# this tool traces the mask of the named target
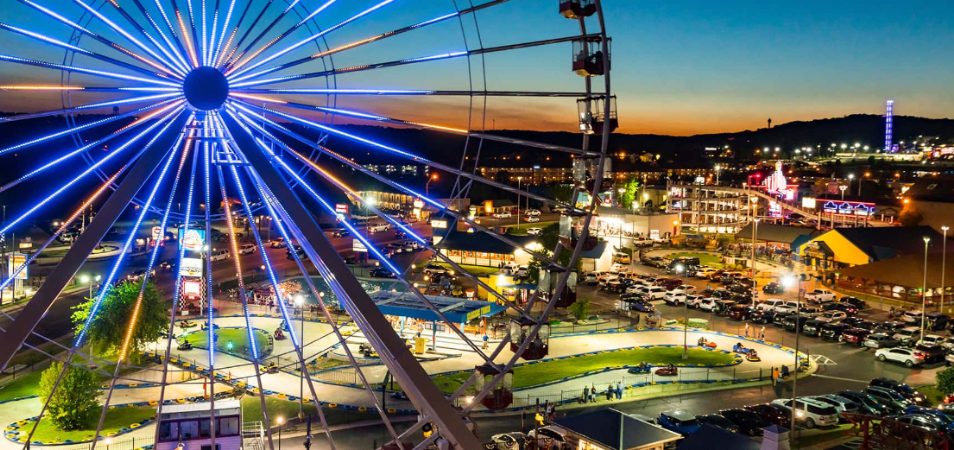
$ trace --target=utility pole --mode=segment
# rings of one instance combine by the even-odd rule
[[[942,259],[941,268],[940,289],[940,293],[939,312],[943,312],[943,308],[945,296],[945,292],[946,258],[946,238],[949,227],[945,225],[941,227],[943,235],[942,240]]]

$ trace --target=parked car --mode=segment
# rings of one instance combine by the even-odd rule
[[[950,317],[946,315],[938,312],[934,312],[932,313],[928,313],[925,318],[927,328],[933,331],[938,331],[947,329],[947,328],[951,322]]]
[[[907,324],[920,324],[922,317],[922,310],[910,310],[904,312],[900,317],[901,321]]]
[[[821,327],[825,322],[818,321],[817,319],[812,319],[806,321],[802,327],[801,331],[804,335],[811,336],[820,336]]]
[[[920,328],[911,326],[912,327],[906,327],[896,331],[893,337],[899,341],[904,345],[910,345],[914,343],[920,334]]]
[[[242,244],[239,248],[239,249],[238,253],[241,255],[245,255],[254,253],[258,250],[257,249],[256,245],[252,244]]]
[[[794,404],[796,422],[800,422],[807,428],[813,428],[816,426],[833,426],[838,424],[838,414],[834,407],[818,401],[807,398],[797,398]],[[772,403],[785,408],[791,412],[793,403],[790,398],[772,400]]]
[[[544,426],[545,427],[534,428],[528,432],[528,441],[536,443],[536,448],[541,449],[547,448],[557,450],[570,449],[570,438],[564,430],[558,427]]]
[[[284,237],[278,237],[269,241],[269,247],[272,248],[284,248],[286,245],[286,241],[285,243]]]
[[[846,412],[857,412],[859,409],[859,405],[854,401],[845,397],[835,394],[827,394],[810,397],[810,398],[827,404],[835,408],[839,414]]]
[[[858,308],[853,305],[848,303],[838,302],[831,302],[823,305],[822,309],[826,311],[839,311],[843,312],[848,316],[854,315],[858,312]]]
[[[709,279],[711,275],[715,273],[715,269],[708,267],[698,267],[693,275],[697,278],[705,279]]]
[[[376,267],[371,269],[369,273],[370,277],[381,278],[396,278],[396,275],[390,270],[386,268],[382,267]]]
[[[870,386],[863,389],[863,392],[873,397],[879,401],[889,406],[894,412],[899,412],[904,410],[914,403],[899,393],[889,388],[874,386]]]
[[[903,364],[908,367],[921,366],[925,360],[925,355],[921,352],[911,348],[905,347],[895,347],[893,348],[884,348],[878,349],[875,353],[875,358],[883,362],[887,361],[899,363]]]
[[[815,320],[817,320],[821,322],[830,323],[840,322],[841,321],[848,317],[848,316],[845,312],[836,310],[834,311],[829,310],[815,316]]]
[[[950,366],[954,365],[954,351],[950,350],[948,350],[945,356],[945,365]]]
[[[699,422],[696,420],[696,416],[690,412],[682,409],[678,409],[662,412],[657,419],[657,423],[664,428],[680,434],[684,436],[691,434],[699,430],[700,426]]]
[[[493,219],[494,218],[510,218],[512,217],[512,213],[508,211],[500,211],[502,212],[497,212],[492,214]]]
[[[781,283],[775,282],[771,282],[762,287],[762,291],[767,294],[780,294],[784,292],[784,287]]]
[[[698,305],[698,309],[709,312],[713,312],[716,310],[718,303],[721,299],[710,297],[702,300]]]
[[[794,301],[786,301],[780,305],[775,306],[774,309],[776,313],[785,314],[790,314],[794,313],[799,310],[799,303]]]
[[[914,346],[914,349],[922,353],[924,359],[924,363],[929,365],[945,362],[946,351],[938,345],[921,345],[919,344]]]
[[[864,301],[856,297],[850,296],[843,296],[838,301],[842,303],[846,303],[852,305],[860,311],[866,309],[867,305]]]
[[[835,341],[836,340],[840,341],[841,336],[847,329],[851,328],[849,325],[840,323],[826,323],[821,326],[821,329],[819,335],[823,339]]]
[[[496,446],[496,450],[524,450],[528,441],[528,436],[521,432],[511,432],[491,436],[491,440]]]
[[[916,342],[917,345],[940,346],[945,342],[946,338],[938,335],[932,334],[927,334],[921,339]]]
[[[737,425],[741,433],[751,436],[761,436],[763,432],[763,428],[771,425],[754,412],[740,408],[733,408],[720,410],[719,414],[731,421]]]
[[[858,327],[849,327],[850,328],[845,329],[838,338],[840,342],[858,346],[862,346],[864,341],[871,333],[871,331],[867,329]]]
[[[844,390],[837,392],[837,395],[844,397],[853,401],[859,406],[859,411],[866,412],[870,414],[881,416],[891,414],[896,412],[890,404],[886,403],[871,395],[860,391]]]
[[[789,410],[774,404],[767,403],[765,404],[758,404],[745,406],[744,408],[757,414],[764,420],[772,424],[786,427],[790,425],[791,417]]]
[[[687,294],[683,292],[671,292],[666,293],[663,298],[663,301],[668,305],[674,306],[681,305],[686,301]]]
[[[797,330],[801,331],[806,323],[812,318],[802,315],[791,314],[787,316],[783,319],[783,324],[785,329],[789,331],[795,332]]]
[[[862,345],[867,348],[879,349],[896,347],[902,343],[891,335],[884,333],[871,333],[865,339]]]
[[[741,321],[744,320],[748,320],[752,317],[753,309],[749,306],[737,304],[729,308],[728,313],[728,317],[733,320]]]
[[[870,379],[869,386],[885,388],[895,391],[904,397],[917,404],[924,404],[927,399],[923,394],[907,384],[896,380],[884,377]]]
[[[815,289],[803,295],[807,301],[814,302],[832,301],[835,299],[835,295],[833,292],[820,289]]]
[[[709,425],[717,427],[733,433],[737,433],[740,432],[739,426],[730,420],[719,414],[709,414],[707,415],[700,415],[696,417],[697,421],[702,425]]]

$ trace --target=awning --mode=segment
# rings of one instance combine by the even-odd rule
[[[383,314],[429,321],[438,321],[442,320],[438,314],[421,301],[417,296],[411,293],[403,292],[379,291],[369,295]],[[463,299],[456,297],[425,295],[427,299],[453,323],[465,323],[481,317],[490,317],[503,311],[504,307],[496,303]]]

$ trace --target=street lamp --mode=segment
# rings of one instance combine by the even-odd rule
[[[848,187],[849,189],[851,185],[855,177],[856,176],[852,173],[850,173],[847,175],[848,183]],[[860,179],[859,181],[859,186],[860,184]]]
[[[943,306],[945,294],[946,257],[946,239],[947,233],[950,228],[946,225],[941,227],[943,235],[942,240],[942,261],[941,274],[940,293],[939,312],[943,312]]]
[[[689,329],[688,316],[689,312],[688,307],[688,298],[684,298],[683,302],[684,304],[684,349],[682,357],[683,361],[684,360],[688,359],[688,327]],[[674,268],[676,274],[681,278],[682,274],[685,272],[686,268],[683,264],[677,264]]]
[[[87,274],[82,274],[77,278],[80,284],[88,284],[88,298],[92,298],[93,295],[92,292],[94,284],[97,284],[101,279],[101,275],[97,274],[98,275],[91,276]]]
[[[801,281],[800,277],[794,274],[789,274],[782,277],[781,281],[784,288],[787,290],[794,286],[797,286],[796,302],[795,331],[794,363],[791,400],[791,421],[789,433],[792,440],[794,439],[794,435],[797,406],[796,400],[797,374],[799,367],[799,344],[801,293]]]
[[[303,322],[304,308],[303,310],[304,302],[304,297],[300,294],[296,294],[294,297],[294,304],[299,309],[300,317],[300,332],[299,336],[300,348],[303,353],[304,339],[304,327]],[[302,365],[300,373],[299,413],[299,419],[304,419],[303,404],[303,380],[306,375],[306,371],[304,365]]]
[[[283,417],[279,415],[276,419],[276,422],[278,425],[279,436],[278,441],[278,446],[279,450],[281,449],[281,440],[282,428],[285,421]]]
[[[429,197],[429,184],[433,181],[435,181],[439,179],[439,177],[438,173],[434,172],[429,176],[427,181],[425,185],[425,195]]]
[[[714,170],[716,177],[715,184],[719,186],[719,181],[721,169],[722,169],[721,165],[717,164],[714,166]]]
[[[927,283],[928,246],[931,238],[926,236],[923,238],[924,242],[924,260],[923,275],[922,298],[922,305],[920,337],[921,341],[923,341],[926,321],[926,305]]]
[[[520,222],[520,207],[521,199],[520,197],[522,176],[517,176],[516,178],[518,182],[517,201],[517,214],[516,221],[517,227],[519,230]]]
[[[845,185],[841,185],[840,184],[839,189],[841,192],[841,200],[844,201],[845,191],[849,188]]]

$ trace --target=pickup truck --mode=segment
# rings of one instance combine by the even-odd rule
[[[832,292],[819,289],[816,289],[812,291],[805,294],[805,299],[812,302],[816,302],[835,301],[835,294]]]

